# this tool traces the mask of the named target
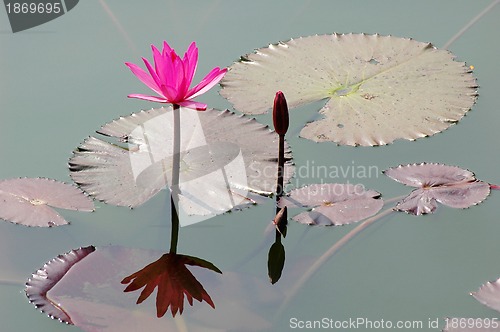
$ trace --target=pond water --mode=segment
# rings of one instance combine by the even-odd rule
[[[441,47],[491,2],[487,1],[260,1],[181,1],[116,2],[84,0],[62,17],[35,28],[12,34],[5,11],[0,10],[0,153],[1,159],[0,178],[45,177],[70,182],[67,162],[76,147],[102,125],[117,117],[155,106],[145,101],[126,99],[127,94],[147,91],[125,66],[124,62],[140,63],[140,56],[150,58],[150,44],[159,45],[165,39],[181,53],[195,40],[200,50],[197,82],[212,68],[229,66],[242,55],[277,41],[315,34],[361,32],[412,38]],[[282,278],[276,285],[267,282],[267,251],[273,240],[264,237],[264,231],[274,215],[273,200],[241,212],[219,216],[201,223],[181,228],[178,252],[200,257],[213,263],[226,274],[251,278],[255,283],[239,282],[240,295],[233,297],[234,307],[244,306],[264,320],[272,322],[271,331],[289,331],[295,322],[326,318],[338,321],[361,318],[373,321],[422,321],[424,331],[437,331],[427,324],[438,319],[441,328],[445,317],[500,317],[498,313],[483,306],[468,294],[485,282],[500,277],[499,244],[500,222],[496,208],[499,193],[493,192],[485,202],[464,211],[440,206],[434,215],[419,217],[398,213],[385,218],[358,236],[331,259],[304,285],[279,317],[275,317],[280,301],[271,305],[255,294],[282,294],[287,292],[314,261],[355,226],[313,228],[291,222],[284,243],[287,256]],[[378,170],[362,177],[349,171],[346,177],[328,179],[311,171],[291,180],[293,187],[323,181],[359,183],[382,193],[385,199],[405,194],[411,191],[381,174],[384,169],[406,163],[435,162],[459,166],[473,171],[480,180],[499,184],[500,102],[498,98],[500,45],[495,37],[500,28],[500,6],[496,6],[448,47],[460,60],[472,65],[480,86],[478,102],[461,122],[440,134],[412,142],[400,141],[381,147],[339,147],[332,143],[316,143],[297,137],[303,125],[315,118],[321,102],[291,110],[288,141],[292,147],[296,166],[313,170],[325,166],[346,170],[362,167]],[[76,331],[80,329],[48,319],[29,304],[23,290],[26,279],[51,258],[77,247],[114,245],[163,251],[168,250],[170,234],[168,196],[164,191],[144,205],[133,210],[96,203],[97,209],[92,213],[60,212],[72,225],[47,229],[31,228],[0,222],[0,322],[3,331]],[[216,88],[196,99],[218,109],[231,108],[231,104],[219,96]],[[256,117],[261,123],[272,124],[272,118],[267,114]],[[254,331],[249,317],[240,317],[250,325],[233,329]],[[162,318],[169,327],[173,320],[168,313]],[[195,301],[195,308],[209,306]],[[184,323],[190,328],[187,314]]]

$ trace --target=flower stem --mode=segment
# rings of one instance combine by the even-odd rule
[[[278,202],[279,198],[283,195],[284,179],[284,165],[285,161],[284,152],[284,147],[285,135],[279,135],[279,141],[278,162],[278,175],[277,179],[276,196],[276,202]],[[279,211],[279,208],[277,208],[276,213],[280,212]]]
[[[173,138],[173,153],[172,176],[170,192],[171,202],[171,221],[172,225],[171,230],[171,235],[170,252],[175,254],[177,250],[179,227],[179,219],[177,210],[179,199],[179,183],[180,161],[180,139],[181,135],[180,130],[180,106],[176,104],[173,104],[173,119],[174,123]]]
[[[338,241],[311,265],[311,267],[307,270],[286,295],[284,300],[275,315],[275,318],[280,317],[288,305],[291,300],[308,280],[313,276],[322,265],[357,235],[378,220],[388,215],[394,211],[393,206],[379,213],[372,217],[367,219],[355,228],[353,229]]]
[[[279,139],[278,162],[278,169],[276,191],[276,206],[275,213],[277,217],[281,209],[278,205],[279,200],[283,196],[284,192],[284,174],[285,170],[284,166],[285,162],[285,153],[284,149],[285,137],[285,133],[279,135]],[[287,227],[287,219],[285,214],[284,220],[280,220],[276,225],[275,239],[277,244],[278,241],[281,242],[281,236],[286,237]]]
[[[181,314],[174,316],[173,320],[177,328],[177,331],[182,332],[188,332],[188,329],[185,320]]]

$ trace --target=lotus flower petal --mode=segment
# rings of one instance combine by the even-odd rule
[[[190,90],[189,88],[196,71],[198,58],[198,49],[194,42],[190,45],[182,60],[177,54],[165,41],[162,53],[152,44],[152,50],[154,62],[154,69],[147,60],[143,58],[145,65],[149,71],[149,75],[139,67],[131,63],[125,63],[136,77],[160,96],[149,96],[142,94],[129,94],[128,97],[142,99],[156,102],[176,104],[187,107],[196,107],[197,110],[206,110],[206,104],[193,102],[190,100],[206,92],[218,83],[226,73],[227,69],[214,68],[200,83]]]
[[[222,70],[218,67],[216,67],[198,84],[191,90],[188,93],[189,98],[194,98],[202,94],[203,94],[209,90],[219,82],[222,78],[225,75],[226,71],[225,69]]]
[[[162,97],[151,96],[142,94],[131,94],[127,97],[141,99],[155,102],[162,103],[168,103],[168,100]]]
[[[161,88],[160,90],[158,84],[152,77],[152,76],[147,74],[143,69],[136,65],[131,63],[125,63],[131,70],[136,77],[142,82],[154,91],[159,94],[162,94]]]

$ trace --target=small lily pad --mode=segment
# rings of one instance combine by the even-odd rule
[[[381,194],[373,190],[366,190],[362,185],[344,184],[314,184],[292,190],[289,195],[281,198],[278,205],[280,207],[296,208],[301,207],[313,208],[311,211],[298,214],[293,219],[298,222],[310,225],[322,225],[326,226],[335,225],[344,225],[360,221],[377,213],[383,207],[383,200],[380,198]]]
[[[318,35],[298,38],[270,45],[245,56],[231,66],[221,82],[223,88],[220,93],[232,103],[236,109],[246,114],[264,114],[270,107],[276,91],[282,91],[287,97],[287,105],[291,108],[327,98],[326,104],[320,111],[321,119],[307,124],[300,134],[304,138],[319,142],[332,141],[342,145],[357,145],[368,146],[389,144],[398,139],[413,140],[440,132],[459,121],[474,104],[477,94],[477,83],[469,68],[462,62],[455,61],[455,56],[446,50],[439,50],[429,43],[391,36],[359,34]]]
[[[76,187],[65,183],[45,178],[19,178],[0,181],[0,218],[4,219],[11,222],[28,226],[49,227],[67,224],[69,223],[54,210],[49,206],[65,209],[90,212],[94,210],[94,206],[92,200]]]
[[[396,209],[402,211],[415,215],[419,215],[433,213],[437,207],[437,202],[450,207],[457,208],[466,208],[480,203],[490,194],[490,185],[475,178],[473,173],[455,166],[450,166],[442,164],[430,163],[401,165],[384,171],[384,174],[395,180],[408,186],[419,188],[415,190],[397,204]]]
[[[496,279],[498,280],[492,282],[488,282],[482,285],[478,291],[470,294],[481,303],[494,310],[500,313],[500,279]]]

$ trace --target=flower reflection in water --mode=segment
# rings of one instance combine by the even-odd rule
[[[157,317],[162,317],[170,307],[173,317],[178,312],[182,315],[185,294],[190,305],[193,305],[193,298],[201,302],[204,301],[214,308],[216,308],[212,300],[201,284],[188,269],[185,265],[197,266],[209,269],[219,273],[223,273],[210,262],[195,257],[171,253],[166,253],[161,258],[122,280],[121,284],[129,284],[124,291],[127,292],[134,291],[144,287],[137,301],[137,305],[141,303],[150,296],[154,289],[158,286],[156,301]]]
[[[143,70],[136,65],[129,63],[125,63],[139,79],[154,91],[160,95],[159,97],[136,94],[128,96],[156,102],[173,103],[173,120],[174,124],[173,139],[173,155],[171,185],[171,219],[172,225],[171,234],[170,251],[159,259],[127,277],[122,280],[121,284],[129,284],[123,292],[131,292],[144,287],[136,303],[141,304],[158,286],[156,301],[157,317],[163,317],[170,306],[173,317],[178,312],[182,315],[185,295],[190,305],[193,305],[193,298],[201,302],[205,301],[215,309],[214,303],[201,284],[185,266],[189,265],[203,267],[219,273],[223,273],[210,262],[194,257],[177,254],[177,248],[179,228],[179,218],[176,210],[179,200],[179,186],[180,152],[180,119],[179,110],[180,106],[194,107],[199,110],[205,110],[207,105],[190,100],[207,91],[219,82],[227,70],[216,67],[197,85],[193,88],[189,89],[196,70],[198,58],[198,49],[193,41],[182,60],[168,44],[164,42],[164,50],[160,53],[156,47],[152,46],[155,65],[154,69],[147,60],[143,59],[151,77]]]

